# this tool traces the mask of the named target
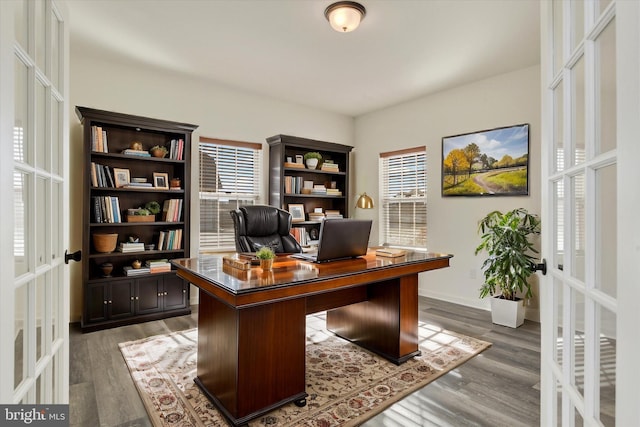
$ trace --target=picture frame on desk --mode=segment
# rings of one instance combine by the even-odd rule
[[[154,171],[153,176],[154,187],[158,189],[162,189],[167,190],[169,189],[169,184],[168,173],[159,173],[155,172]]]
[[[116,188],[121,188],[129,184],[130,182],[130,173],[129,169],[113,168],[114,177],[115,183]]]
[[[305,214],[304,205],[302,204],[289,204],[288,209],[292,217],[292,221],[293,223],[306,221],[305,220]]]

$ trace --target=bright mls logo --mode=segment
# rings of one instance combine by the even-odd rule
[[[0,425],[5,426],[22,426],[27,425],[53,427],[69,427],[69,416],[68,418],[69,409],[69,405],[0,405]]]

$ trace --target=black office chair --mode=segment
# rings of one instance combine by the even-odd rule
[[[277,253],[297,253],[302,252],[302,248],[290,233],[292,221],[291,214],[284,210],[272,206],[256,205],[249,205],[230,211],[234,224],[236,252],[255,252],[263,246],[269,246]]]

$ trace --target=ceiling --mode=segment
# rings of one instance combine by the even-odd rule
[[[367,8],[367,15],[357,30],[350,33],[338,33],[331,29],[323,13],[330,0],[66,0],[70,14],[70,32],[71,54],[144,64],[204,79],[249,92],[351,116],[357,116],[398,103],[496,75],[539,64],[539,0],[359,0]]]

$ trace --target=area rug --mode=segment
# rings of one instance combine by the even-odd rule
[[[286,405],[250,422],[248,426],[305,426],[322,427],[359,425],[401,399],[463,363],[488,348],[492,344],[420,323],[420,347],[423,354],[397,366],[322,329],[308,330],[306,356],[307,405],[301,408],[292,403]],[[118,344],[151,420],[154,426],[226,426],[227,422],[203,394],[193,380],[196,374],[197,344],[197,328]]]

